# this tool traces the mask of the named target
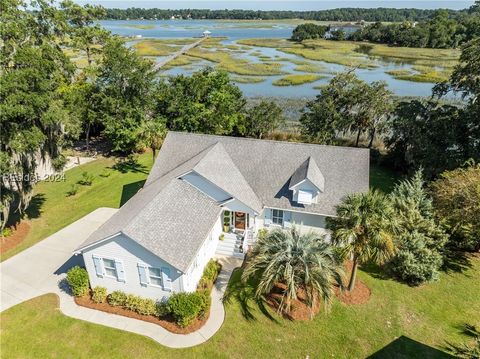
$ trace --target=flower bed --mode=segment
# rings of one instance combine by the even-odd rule
[[[221,270],[221,265],[217,261],[211,260],[206,266],[196,292],[188,293],[173,293],[166,302],[157,302],[153,299],[145,298],[119,291],[108,293],[106,288],[98,286],[89,290],[88,274],[86,270],[77,266],[69,270],[67,274],[67,280],[75,297],[75,301],[78,305],[102,311],[145,321],[159,325],[173,333],[186,334],[196,331],[205,324],[208,319],[211,305],[211,289]]]
[[[127,317],[145,321],[162,326],[165,329],[173,333],[180,334],[187,334],[196,331],[204,325],[208,319],[209,315],[209,311],[201,317],[197,317],[189,326],[183,328],[176,324],[175,319],[171,316],[167,316],[163,318],[160,318],[153,315],[142,315],[130,310],[125,309],[119,306],[112,306],[106,302],[102,303],[96,303],[92,300],[90,295],[86,296],[80,297],[75,297],[76,304],[85,307],[113,314],[121,315]]]

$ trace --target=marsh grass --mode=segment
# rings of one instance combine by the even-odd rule
[[[347,41],[333,41],[320,39],[312,40],[306,40],[301,43],[297,43],[284,39],[272,39],[261,38],[257,39],[246,39],[238,40],[237,43],[250,46],[265,47],[275,48],[280,51],[302,57],[309,60],[320,61],[338,64],[349,67],[366,68],[366,69],[378,67],[377,61],[407,63],[415,65],[431,67],[451,68],[457,64],[459,56],[459,50],[453,49],[433,49],[398,47],[393,47],[385,45]],[[438,71],[435,73],[426,74],[427,71],[422,71],[420,78],[431,80],[444,77],[446,72]],[[285,57],[275,59],[278,61],[295,63],[295,59]]]
[[[406,69],[386,71],[386,73],[398,80],[402,80],[407,81],[416,82],[435,83],[444,81],[448,79],[450,75],[451,71],[447,70],[439,70],[426,66],[419,66],[417,65],[412,67],[412,70],[406,70]]]
[[[173,45],[167,44],[160,40],[150,39],[144,40],[138,42],[133,45],[133,49],[134,47],[140,56],[166,56],[171,54],[179,50],[180,46],[178,45]]]
[[[296,71],[304,72],[309,73],[317,73],[326,71],[326,68],[320,64],[314,63],[304,63],[306,64],[301,64],[296,66],[294,69]]]
[[[247,83],[245,84],[252,83],[259,83],[265,81],[265,77],[257,76],[232,76],[231,78],[234,82],[241,83]]]
[[[210,61],[218,64],[218,68],[237,75],[258,76],[263,76],[280,75],[285,73],[282,69],[282,64],[277,62],[263,63],[254,63],[244,59],[235,58],[227,51],[210,51],[200,48],[193,48],[188,53],[189,56],[195,57]]]
[[[320,75],[308,74],[290,74],[292,75],[287,75],[279,79],[272,82],[273,85],[278,86],[295,86],[313,82],[325,77],[325,76]]]
[[[132,24],[127,24],[129,25],[125,25],[125,27],[138,29],[145,30],[154,29],[155,27],[155,25],[150,25]]]
[[[177,67],[182,67],[187,70],[187,67],[195,62],[197,62],[201,60],[198,58],[186,55],[180,55],[174,59],[163,66],[162,69],[169,69]]]

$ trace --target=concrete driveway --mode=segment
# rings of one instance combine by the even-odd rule
[[[78,264],[83,264],[82,256],[72,256],[72,252],[95,230],[115,213],[118,209],[108,208],[99,208],[75,222],[42,241],[5,261],[0,264],[0,312],[26,300],[48,293],[58,293],[59,289],[58,284],[69,268]]]

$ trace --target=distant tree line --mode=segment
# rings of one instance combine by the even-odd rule
[[[440,10],[436,11],[433,17],[427,21],[416,23],[406,22],[391,24],[385,24],[378,22],[368,25],[352,34],[348,39],[356,41],[368,41],[378,43],[382,43],[399,46],[429,48],[454,48],[463,43],[480,36],[480,13],[477,6],[475,11],[459,16],[455,18],[451,18],[446,10]]]
[[[185,19],[228,19],[249,20],[262,19],[266,20],[283,19],[300,19],[322,21],[362,21],[372,22],[381,21],[390,22],[413,21],[423,21],[432,18],[435,12],[434,10],[424,9],[364,8],[344,8],[314,11],[271,11],[249,10],[229,10],[187,9],[169,10],[154,8],[130,8],[126,9],[108,8],[103,19],[115,19],[119,20],[134,19],[169,19],[173,16]],[[450,18],[456,17],[466,11],[446,10]]]
[[[330,31],[328,38],[334,40],[342,40],[365,41],[380,43],[398,46],[428,48],[454,48],[462,44],[480,36],[480,2],[479,1],[467,11],[460,12],[453,18],[450,12],[442,9],[434,11],[429,18],[419,21],[405,21],[390,24],[379,21],[367,25],[352,33],[348,34],[340,28],[334,31]],[[324,36],[328,29],[323,26],[309,23],[299,25],[293,30],[291,38],[294,41],[302,41],[308,39],[320,38]]]

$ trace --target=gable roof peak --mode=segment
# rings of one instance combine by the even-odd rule
[[[291,189],[306,180],[309,180],[319,191],[324,192],[325,179],[323,175],[315,161],[310,155],[296,170],[293,174],[290,180],[289,189]]]

